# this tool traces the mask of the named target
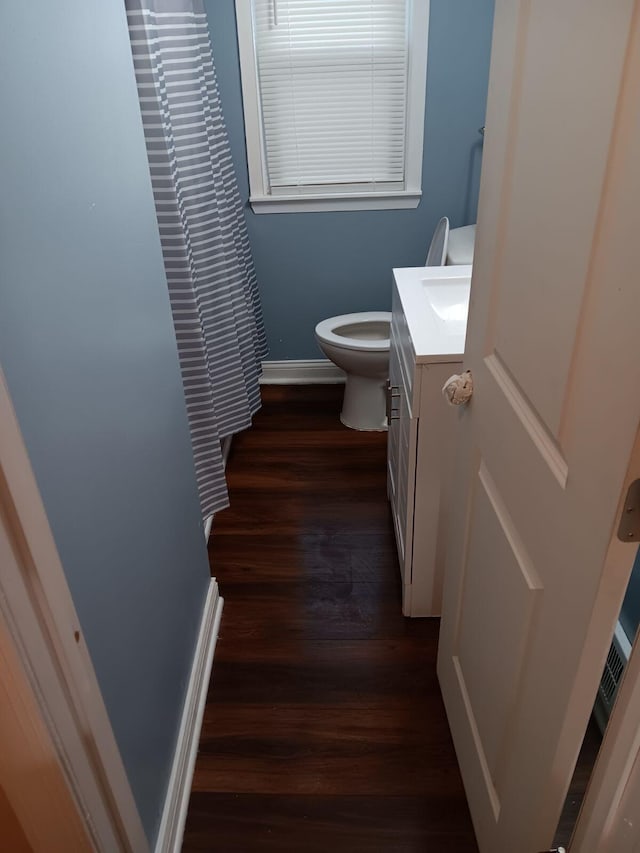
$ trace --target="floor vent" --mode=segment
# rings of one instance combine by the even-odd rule
[[[608,721],[631,650],[631,645],[624,630],[619,622],[617,622],[612,644],[610,648],[602,677],[594,710],[594,715],[603,734]]]

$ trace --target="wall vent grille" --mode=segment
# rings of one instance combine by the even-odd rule
[[[612,710],[619,687],[631,650],[631,645],[624,630],[619,622],[617,622],[613,640],[607,658],[599,688],[594,713],[599,726],[603,733]]]

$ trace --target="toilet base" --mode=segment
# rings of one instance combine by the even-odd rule
[[[364,431],[386,431],[388,427],[386,413],[386,377],[374,378],[347,374],[342,410],[340,417],[341,422],[349,428]]]

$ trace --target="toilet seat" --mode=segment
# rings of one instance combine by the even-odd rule
[[[377,352],[389,351],[390,346],[390,337],[371,339],[347,336],[336,332],[335,330],[344,327],[384,323],[391,324],[391,312],[373,311],[375,312],[363,312],[340,315],[326,319],[317,324],[315,331],[319,339],[333,345],[344,349]]]

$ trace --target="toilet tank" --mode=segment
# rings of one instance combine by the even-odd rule
[[[446,264],[451,265],[473,264],[476,224],[466,226],[449,230]]]

